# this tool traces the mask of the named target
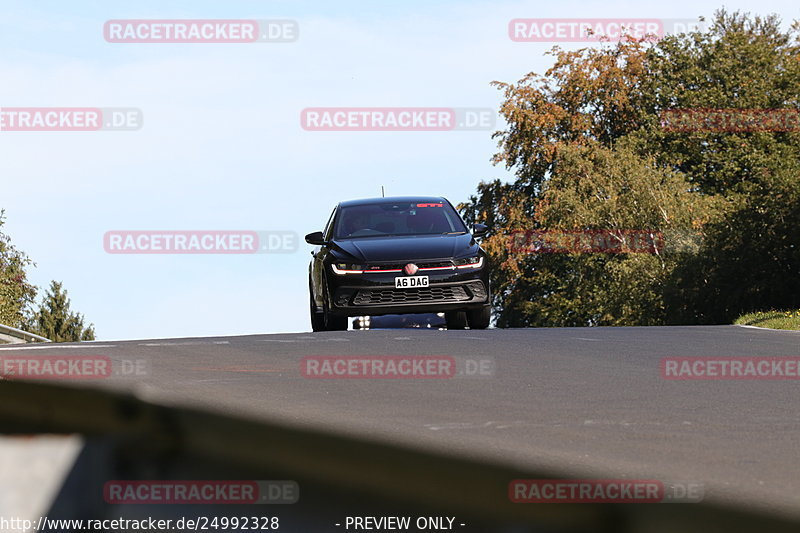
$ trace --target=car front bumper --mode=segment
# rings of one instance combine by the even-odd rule
[[[440,312],[476,309],[488,305],[490,299],[488,271],[485,267],[469,272],[436,272],[429,275],[430,286],[422,288],[395,289],[395,274],[336,275],[328,270],[330,313],[349,316]]]

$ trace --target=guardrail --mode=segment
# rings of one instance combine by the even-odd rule
[[[52,342],[50,339],[12,327],[0,324],[0,341],[5,341],[13,344],[31,342]]]
[[[320,531],[319,525],[341,518],[341,507],[359,509],[366,515],[399,506],[411,515],[447,512],[485,526],[480,531],[548,531],[646,533],[657,531],[748,533],[754,531],[797,533],[800,529],[799,520],[772,509],[721,500],[682,504],[516,504],[509,499],[509,482],[514,479],[568,479],[576,473],[513,466],[513,460],[490,459],[418,444],[414,447],[337,432],[329,428],[292,426],[282,422],[234,417],[200,408],[163,405],[146,401],[129,393],[13,380],[0,382],[0,435],[83,434],[90,447],[83,450],[47,514],[58,519],[138,517],[134,512],[103,504],[99,497],[86,498],[85,494],[98,494],[109,479],[134,479],[149,472],[161,472],[164,480],[213,479],[222,472],[231,472],[229,479],[293,479],[302,487],[297,512],[288,505],[279,514],[304,527],[295,530]],[[175,506],[158,506],[161,517],[182,516]]]

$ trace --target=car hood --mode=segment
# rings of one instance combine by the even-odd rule
[[[469,233],[461,235],[426,235],[369,237],[352,239],[334,240],[336,247],[334,254],[338,259],[356,262],[413,261],[461,257],[478,254],[479,246]]]

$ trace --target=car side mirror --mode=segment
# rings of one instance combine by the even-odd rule
[[[305,236],[305,240],[308,244],[317,245],[323,245],[328,244],[324,237],[323,233],[320,231],[310,233]]]
[[[488,231],[488,226],[479,223],[475,223],[474,225],[473,223],[473,232],[472,232],[474,237],[482,237],[486,235]]]

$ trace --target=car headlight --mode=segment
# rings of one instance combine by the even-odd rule
[[[352,274],[359,274],[363,273],[364,266],[359,264],[341,263],[332,263],[331,266],[334,272],[339,275]]]
[[[457,268],[462,269],[475,268],[479,268],[483,266],[483,257],[476,256],[474,257],[466,258],[454,260],[454,264],[455,264]]]

